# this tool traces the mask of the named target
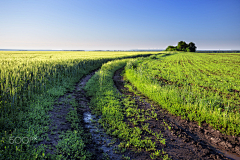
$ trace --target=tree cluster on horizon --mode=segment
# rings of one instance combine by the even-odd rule
[[[176,47],[172,46],[168,46],[166,49],[166,51],[178,51],[191,52],[195,52],[197,47],[195,45],[193,42],[191,42],[188,44],[184,41],[180,41]]]

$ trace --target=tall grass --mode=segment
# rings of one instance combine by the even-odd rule
[[[8,130],[14,127],[14,123],[17,119],[17,115],[20,110],[25,111],[28,107],[29,102],[34,100],[39,95],[44,94],[47,92],[51,92],[50,88],[57,86],[61,87],[67,79],[78,78],[87,73],[91,70],[95,69],[105,62],[118,58],[124,58],[134,56],[139,56],[139,52],[70,52],[33,52],[27,51],[23,52],[17,51],[0,52],[1,56],[0,63],[1,68],[0,69],[0,111],[1,117],[0,122],[1,130]],[[141,52],[142,55],[145,54]],[[148,53],[144,53],[147,55]]]
[[[14,127],[14,121],[16,121],[17,115],[19,111],[26,111],[30,101],[34,101],[37,96],[51,91],[50,89],[54,86],[63,86],[65,81],[68,79],[77,78],[81,77],[89,71],[95,68],[100,67],[101,64],[107,61],[107,59],[85,60],[78,59],[80,60],[67,60],[45,61],[33,61],[29,60],[24,63],[20,61],[9,61],[1,60],[0,63],[2,67],[1,70],[1,102],[1,117],[0,122],[1,130],[7,130]],[[9,123],[11,118],[13,124]],[[54,97],[54,94],[50,95]]]

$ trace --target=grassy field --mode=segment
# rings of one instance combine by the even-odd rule
[[[37,150],[33,146],[47,138],[44,134],[49,130],[50,119],[48,113],[53,109],[53,105],[58,97],[63,96],[68,91],[73,89],[76,82],[85,75],[98,68],[104,63],[111,60],[133,57],[137,57],[143,55],[154,54],[158,52],[75,52],[70,52],[60,51],[62,52],[36,51],[1,51],[0,54],[0,102],[0,110],[1,114],[0,123],[0,134],[2,138],[0,145],[0,153],[2,158],[17,159],[40,159],[44,157],[44,146],[38,146]],[[15,141],[14,137],[26,137],[25,142],[28,138],[39,137],[30,143],[25,144],[21,143],[17,143],[11,144],[10,140]],[[70,135],[64,132],[63,136],[68,137],[65,139],[74,138]],[[84,145],[82,145],[79,155],[85,153],[84,149]],[[75,139],[80,136],[75,134]],[[61,160],[61,154],[57,157]],[[69,146],[65,145],[65,149]]]
[[[130,90],[132,85],[140,92],[163,108],[173,114],[192,121],[198,121],[200,126],[204,121],[223,133],[236,136],[240,136],[240,74],[239,70],[240,54],[236,53],[194,53],[172,52],[135,52],[118,52],[52,51],[0,51],[0,58],[0,137],[0,159],[91,159],[92,155],[86,148],[87,143],[91,143],[89,134],[85,132],[80,123],[83,118],[78,115],[77,111],[79,107],[73,92],[77,82],[86,75],[95,70],[101,68],[87,83],[84,89],[88,97],[91,97],[90,106],[91,112],[101,116],[99,122],[108,134],[121,140],[117,153],[122,153],[131,148],[135,153],[144,152],[153,159],[169,159],[167,153],[162,149],[166,142],[161,132],[155,132],[149,126],[148,121],[159,121],[158,116],[154,111],[159,109],[152,106],[148,109],[139,109],[133,98],[121,96],[114,84],[113,78],[114,72],[121,68],[125,67],[124,79],[132,84],[128,86]],[[71,123],[71,130],[56,133],[49,113],[67,111],[66,120]],[[59,142],[53,149],[51,145],[44,145],[50,140],[49,136],[59,134]],[[56,150],[55,154],[45,154],[47,149]],[[167,128],[172,128],[165,123]],[[128,156],[122,159],[130,159]]]
[[[202,122],[206,122],[215,128],[226,134],[239,136],[240,132],[240,72],[239,68],[240,60],[240,54],[236,53],[220,53],[216,54],[210,53],[188,53],[170,52],[170,54],[162,56],[151,56],[151,59],[146,60],[140,59],[131,61],[127,64],[125,77],[142,93],[157,103],[163,108],[167,109],[172,114],[184,117],[186,119],[197,121],[201,125]]]

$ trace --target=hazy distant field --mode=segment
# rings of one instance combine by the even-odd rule
[[[113,58],[126,56],[130,56],[142,54],[149,54],[160,53],[158,52],[151,52],[153,51],[147,52],[120,52],[96,51],[0,51],[0,58],[1,60],[16,59],[22,59],[24,58],[26,60],[47,60],[60,59],[64,60],[69,59],[79,59],[79,58],[83,59],[87,59],[106,58]]]

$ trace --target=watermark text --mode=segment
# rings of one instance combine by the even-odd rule
[[[32,141],[38,140],[37,139],[37,137],[9,137],[9,143],[12,144],[27,144],[31,142]]]

